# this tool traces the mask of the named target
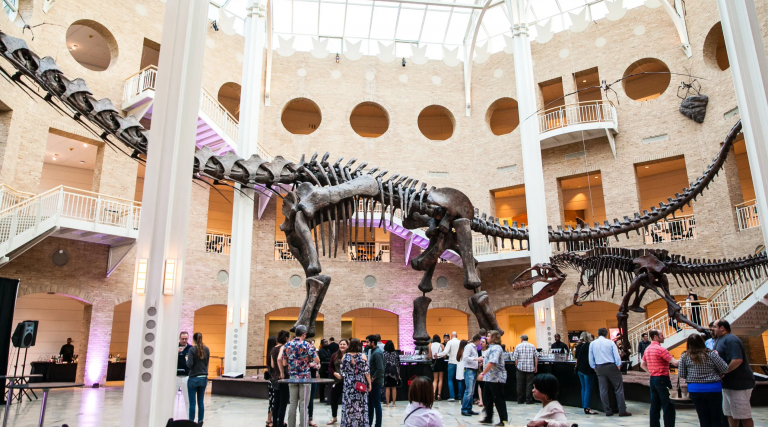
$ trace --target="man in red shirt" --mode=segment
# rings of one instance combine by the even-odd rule
[[[663,408],[664,415],[664,427],[674,427],[676,414],[674,404],[670,400],[670,396],[669,391],[672,387],[669,368],[670,364],[676,368],[679,364],[668,351],[667,349],[661,346],[665,339],[663,332],[658,330],[651,330],[649,334],[650,335],[651,343],[645,351],[641,367],[645,370],[650,373],[650,391],[651,395],[650,422],[650,427],[660,427],[660,413]]]

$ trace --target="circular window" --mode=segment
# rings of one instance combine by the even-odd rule
[[[375,138],[381,136],[387,131],[389,124],[389,116],[385,109],[379,104],[371,102],[364,102],[355,107],[350,116],[350,123],[353,130],[359,135],[364,137]]]
[[[370,275],[368,276],[366,276],[364,280],[364,285],[368,288],[374,288],[376,285],[377,281],[375,277]]]
[[[439,276],[436,282],[438,290],[439,289],[446,289],[448,286],[449,282],[447,278],[443,276]]]
[[[293,134],[304,135],[313,133],[320,125],[322,118],[320,110],[316,103],[306,98],[296,98],[287,103],[282,113],[281,119],[282,123],[286,130]]]
[[[300,287],[302,283],[302,279],[300,275],[294,275],[289,278],[289,283],[291,287],[296,288]]]
[[[31,20],[33,8],[33,0],[1,0],[3,11],[11,22],[13,22],[17,27],[22,27],[26,24],[29,24]]]
[[[217,98],[219,102],[235,119],[239,121],[241,87],[238,83],[228,82],[220,87]]]
[[[512,98],[501,98],[494,102],[489,108],[486,114],[486,121],[494,135],[503,135],[508,134],[515,130],[519,124],[519,119],[518,104],[516,100]]]
[[[632,99],[638,101],[646,101],[658,98],[669,86],[671,79],[670,69],[660,60],[653,58],[645,58],[635,62],[628,67],[624,73],[624,79],[622,82],[625,94]],[[629,76],[634,74],[634,76],[627,78]],[[648,74],[640,74],[644,72]]]
[[[79,64],[88,69],[96,71],[104,71],[113,63],[117,60],[118,54],[118,48],[116,40],[110,31],[100,23],[90,20],[78,20],[71,25],[67,30],[66,39],[67,48],[72,56]]]
[[[721,70],[727,70],[730,66],[727,54],[721,23],[719,22],[714,25],[705,38],[703,50],[705,62],[712,67]]]
[[[69,256],[67,250],[60,249],[55,251],[51,256],[51,259],[54,265],[61,267],[65,266],[69,260]]]
[[[446,140],[452,136],[455,122],[453,115],[447,108],[436,105],[431,105],[422,110],[418,117],[418,125],[419,129],[424,136],[431,140]]]
[[[225,270],[220,270],[217,274],[217,281],[221,284],[225,284],[228,282],[229,276],[227,271]]]

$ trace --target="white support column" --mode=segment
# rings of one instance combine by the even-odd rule
[[[551,247],[548,240],[547,218],[543,172],[538,121],[534,115],[537,109],[537,98],[529,36],[526,18],[526,0],[506,0],[506,5],[513,24],[514,61],[518,104],[527,212],[528,220],[530,258],[532,264],[549,262]],[[552,320],[554,308],[553,297],[535,304],[537,344],[540,348],[549,348],[555,333],[555,324]],[[533,289],[534,293],[539,291],[544,285],[536,284]],[[540,318],[540,313],[543,309],[544,323]]]
[[[230,277],[228,287],[228,313],[232,313],[227,320],[224,369],[227,372],[245,373],[249,333],[248,326],[253,223],[254,219],[254,189],[240,188],[248,197],[235,191],[234,196],[232,232],[232,245],[230,253]],[[265,36],[265,6],[256,0],[249,0],[244,30],[245,44],[241,97],[241,105],[239,126],[238,155],[246,159],[257,153],[258,141],[260,106],[262,101],[263,63]]]
[[[208,8],[208,0],[167,0],[161,51],[159,62],[153,119],[146,172],[146,182],[137,251],[137,270],[146,261],[146,278],[142,292],[134,282],[126,375],[121,422],[122,427],[163,427],[173,415],[178,338],[182,303],[184,262],[192,181],[194,146],[200,97]],[[169,281],[165,266],[170,259],[175,261],[173,279]]]
[[[742,122],[745,142],[755,193],[758,215],[761,221],[764,241],[768,243],[768,227],[765,222],[768,217],[768,200],[766,196],[766,185],[768,185],[768,62],[755,6],[754,0],[733,1],[729,0],[717,0],[730,68],[733,78],[739,112]]]

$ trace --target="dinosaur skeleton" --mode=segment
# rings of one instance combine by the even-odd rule
[[[579,281],[572,300],[575,305],[581,305],[582,300],[592,294],[599,295],[604,292],[610,292],[612,298],[619,289],[623,297],[617,316],[622,342],[622,358],[627,361],[631,351],[628,336],[628,311],[644,313],[645,309],[639,306],[647,291],[655,292],[666,302],[669,319],[688,325],[703,333],[709,332],[702,327],[692,322],[684,315],[670,292],[667,275],[671,275],[680,287],[714,287],[757,280],[768,276],[768,259],[765,253],[743,258],[718,260],[688,259],[684,256],[670,254],[665,250],[598,247],[583,253],[565,252],[553,256],[548,264],[537,264],[521,273],[513,282],[513,289],[523,289],[539,282],[546,283],[545,287],[536,295],[523,303],[525,307],[535,302],[555,295],[567,276],[561,269],[568,268],[579,271]],[[537,272],[536,276],[524,278],[529,272]],[[587,290],[579,293],[585,285]]]
[[[486,292],[482,289],[472,250],[472,231],[484,235],[495,245],[527,241],[530,235],[524,224],[510,223],[478,212],[466,195],[455,189],[430,187],[409,176],[392,175],[363,163],[353,169],[355,158],[342,165],[342,157],[331,164],[328,152],[319,159],[316,153],[306,162],[303,156],[297,164],[279,156],[270,161],[254,155],[247,159],[239,158],[233,151],[218,156],[206,147],[196,152],[192,177],[209,185],[237,183],[243,188],[284,193],[283,212],[287,220],[279,227],[285,234],[290,251],[298,259],[306,274],[307,296],[297,323],[308,326],[310,334],[314,333],[316,317],[331,281],[330,277],[322,274],[318,253],[336,256],[340,243],[344,252],[347,246],[356,244],[360,217],[364,228],[374,229],[376,206],[381,207],[377,225],[386,232],[388,213],[390,225],[397,210],[406,229],[427,227],[428,249],[411,261],[411,267],[425,273],[418,287],[422,295],[414,300],[414,339],[417,345],[425,345],[429,339],[426,329],[426,313],[431,300],[425,295],[432,290],[432,275],[440,256],[447,250],[453,250],[461,256],[464,272],[464,288],[474,291],[468,302],[482,329],[499,329]],[[17,85],[31,97],[38,97],[79,123],[111,147],[121,150],[127,146],[132,158],[142,161],[147,155],[148,133],[134,116],[122,117],[109,99],[95,99],[83,79],[67,79],[51,57],[41,58],[27,47],[25,41],[0,32],[0,56],[18,70],[12,75],[0,66],[0,74]],[[718,154],[700,178],[656,208],[602,224],[596,223],[593,228],[582,222],[576,227],[549,229],[549,241],[556,243],[559,249],[561,243],[594,241],[637,231],[680,211],[701,195],[720,170],[742,126],[739,121],[729,133]],[[551,292],[539,292],[532,300],[542,299]]]

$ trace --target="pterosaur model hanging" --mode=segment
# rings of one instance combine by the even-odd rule
[[[765,253],[744,258],[718,260],[688,259],[684,256],[670,254],[665,250],[598,247],[583,253],[565,252],[553,256],[549,263],[536,265],[521,273],[513,282],[513,288],[518,289],[529,287],[538,282],[545,283],[545,287],[536,295],[522,304],[526,306],[554,295],[567,277],[561,269],[570,268],[579,272],[579,281],[573,299],[574,304],[581,305],[581,300],[593,293],[599,294],[609,292],[614,295],[618,289],[623,297],[617,316],[618,324],[622,339],[622,359],[629,359],[628,312],[646,312],[640,304],[647,291],[655,292],[666,302],[669,318],[688,325],[703,333],[707,332],[702,326],[692,322],[683,314],[670,291],[667,275],[671,275],[679,286],[691,287],[706,286],[719,286],[756,280],[768,275],[768,259]],[[532,270],[539,275],[529,278],[524,278]],[[580,294],[580,289],[585,286],[586,290]]]
[[[430,187],[416,179],[380,171],[378,167],[367,168],[367,162],[354,167],[355,158],[342,165],[342,158],[329,163],[329,153],[319,158],[316,153],[307,162],[304,157],[297,163],[279,156],[270,161],[255,155],[245,160],[231,152],[218,156],[205,147],[196,153],[193,168],[193,178],[204,181],[237,183],[246,188],[285,194],[283,210],[286,220],[280,227],[285,234],[290,251],[298,259],[306,274],[307,295],[297,323],[308,326],[310,333],[314,333],[315,320],[331,281],[330,276],[321,274],[320,253],[336,256],[340,244],[344,254],[346,246],[357,243],[358,224],[371,229],[377,225],[385,230],[396,214],[407,229],[426,227],[430,245],[422,254],[411,260],[411,267],[425,273],[418,287],[422,295],[414,300],[414,339],[417,345],[425,345],[429,339],[426,329],[426,313],[431,300],[425,295],[432,290],[432,275],[440,256],[449,249],[460,255],[464,272],[464,287],[473,292],[468,303],[482,328],[500,330],[486,293],[482,289],[472,250],[472,232],[482,234],[495,245],[527,241],[530,235],[524,224],[503,222],[478,212],[466,195],[456,189]],[[139,159],[147,155],[148,133],[134,116],[122,117],[109,99],[96,100],[83,79],[67,79],[51,57],[41,58],[29,49],[24,41],[0,32],[0,55],[17,70],[13,75],[0,67],[0,73],[32,96],[37,96],[76,121],[115,149],[129,148],[131,157]],[[718,154],[703,174],[680,193],[648,211],[590,227],[582,222],[576,227],[549,229],[549,241],[558,244],[597,241],[640,230],[682,210],[700,195],[720,170],[741,127],[740,121],[730,131]],[[553,296],[562,282],[554,269],[539,267],[541,274],[553,282],[530,299],[530,303]],[[373,218],[378,207],[380,216]]]

